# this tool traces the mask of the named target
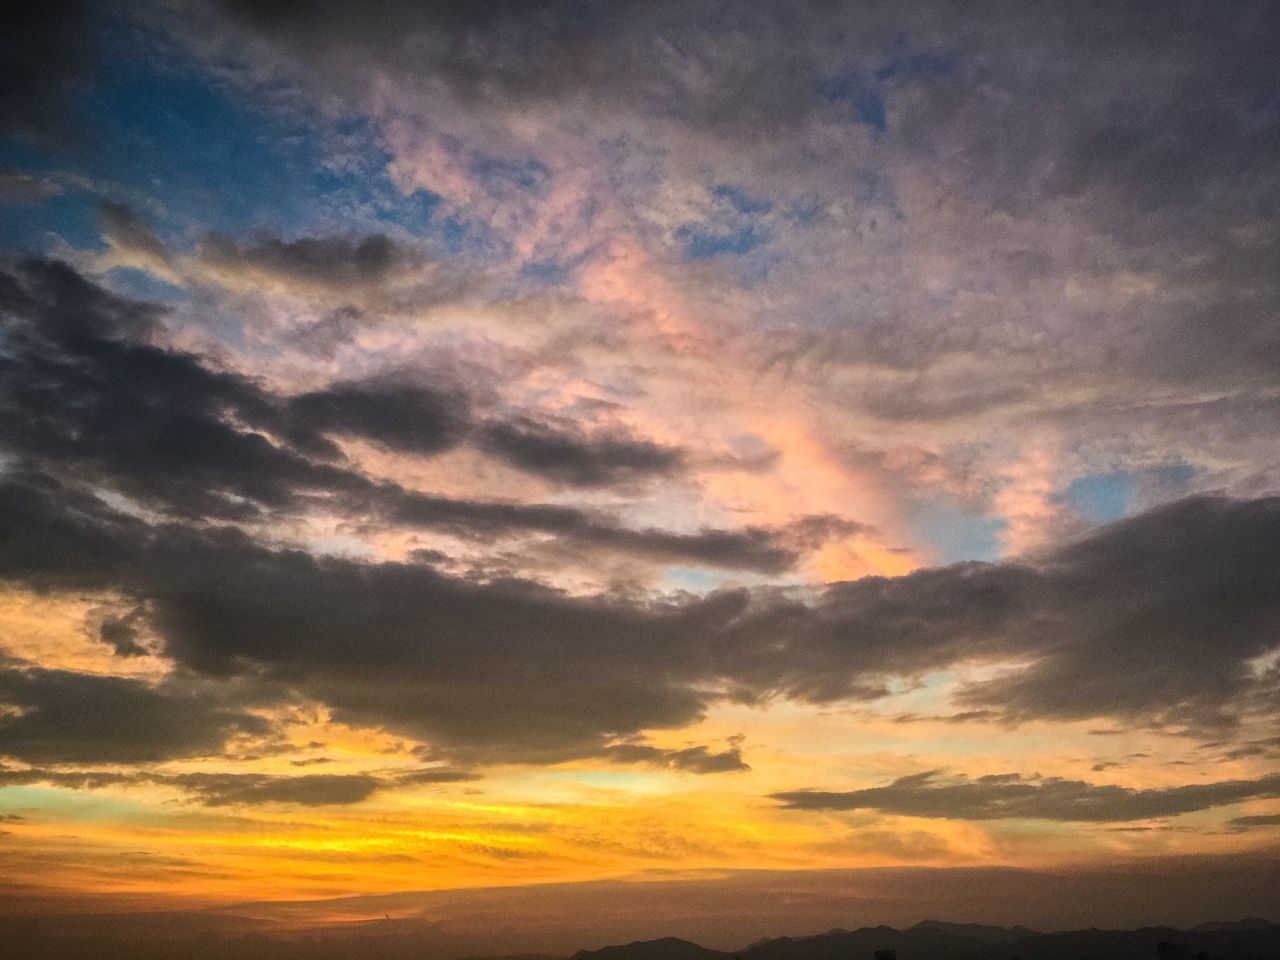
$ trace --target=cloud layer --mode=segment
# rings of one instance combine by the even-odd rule
[[[139,888],[130,856],[159,850],[155,875],[243,898],[266,882],[313,894],[402,886],[423,875],[468,886],[578,879],[652,869],[1093,861],[1180,851],[1255,853],[1274,841],[1280,678],[1280,235],[1275,226],[1280,183],[1280,22],[1264,1],[1066,6],[1034,2],[694,2],[286,3],[132,0],[7,16],[0,100],[0,809],[6,866],[41,883]]]

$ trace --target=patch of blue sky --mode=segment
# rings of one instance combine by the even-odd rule
[[[882,65],[873,71],[855,68],[827,79],[821,90],[827,100],[848,103],[858,121],[881,133],[887,132],[889,119],[885,96],[886,91],[894,86],[917,79],[933,77],[948,73],[955,67],[952,58],[942,54],[913,50],[905,40],[899,40],[898,47]]]
[[[859,72],[850,72],[834,76],[823,85],[822,93],[829,100],[849,104],[858,120],[882,133],[887,129],[887,110],[883,99],[875,81],[869,79]]]
[[[1080,515],[1091,522],[1104,523],[1123,518],[1133,509],[1138,493],[1138,483],[1132,474],[1124,472],[1079,477],[1072,481],[1063,493],[1063,498]]]
[[[28,810],[38,810],[42,819],[57,817],[83,823],[154,820],[155,810],[142,804],[117,797],[110,797],[82,790],[35,785],[0,786],[0,812],[21,814]]]
[[[1196,473],[1195,467],[1186,463],[1178,462],[1140,469],[1130,472],[1121,471],[1079,477],[1072,481],[1062,494],[1062,500],[1085,519],[1094,523],[1104,523],[1123,518],[1153,503],[1185,495],[1190,488]]]
[[[319,232],[373,232],[393,225],[416,236],[431,237],[443,231],[437,214],[441,198],[426,189],[403,193],[388,176],[388,155],[366,117],[349,117],[333,121],[303,110],[274,90],[251,92],[212,80],[193,64],[145,55],[136,32],[120,27],[106,30],[100,75],[79,101],[85,133],[75,151],[0,143],[0,163],[35,174],[70,173],[86,186],[68,189],[59,206],[49,201],[31,216],[6,217],[6,241],[33,246],[51,229],[75,246],[85,246],[98,236],[91,217],[97,194],[135,206],[166,242],[182,248],[207,229],[237,235],[265,231],[289,238]]]
[[[1196,468],[1190,464],[1184,463],[1173,463],[1157,467],[1147,472],[1150,479],[1164,487],[1179,489],[1188,487],[1196,475]]]
[[[742,256],[768,243],[772,237],[769,225],[773,206],[769,200],[753,196],[742,187],[732,184],[718,184],[711,187],[713,205],[705,219],[683,224],[674,231],[674,238],[682,246],[685,257],[691,260],[701,260],[724,256]]]
[[[578,267],[584,262],[587,256],[583,255],[567,260],[546,260],[525,262],[520,269],[521,277],[541,287],[555,288],[562,286],[570,281]]]
[[[526,262],[520,269],[521,276],[542,286],[555,287],[561,286],[569,280],[572,273],[572,265],[553,261]]]
[[[64,243],[77,248],[92,247],[98,245],[99,231],[95,215],[96,201],[91,195],[77,191],[65,192],[30,203],[0,205],[0,246],[7,250],[34,253],[48,253]]]
[[[827,207],[822,201],[816,198],[810,198],[791,203],[780,211],[781,216],[787,221],[800,226],[806,226],[818,221],[826,211]]]
[[[968,560],[994,561],[1000,554],[1000,536],[1007,523],[1002,518],[992,517],[980,511],[962,507],[950,498],[938,497],[922,502],[909,516],[908,527],[914,535],[934,550],[941,563],[953,563]]]
[[[958,678],[953,670],[946,670],[928,673],[910,680],[895,679],[888,682],[890,694],[894,699],[892,705],[895,711],[914,712],[945,712],[949,695],[954,688]]]
[[[765,199],[753,197],[742,188],[734,185],[726,184],[715,185],[712,192],[715,197],[726,200],[740,213],[746,215],[766,214],[773,208],[771,202]]]
[[[446,225],[443,219],[435,216],[442,199],[439,195],[427,190],[420,189],[406,195],[399,192],[387,179],[387,187],[389,191],[377,205],[377,220],[398,226],[412,235],[420,237],[430,237],[443,241]]]
[[[127,267],[117,267],[108,271],[104,279],[108,287],[118,294],[132,299],[172,305],[181,302],[189,302],[192,298],[190,293],[185,289],[161,279],[146,271]]]
[[[164,199],[168,219],[183,227],[195,221],[206,228],[239,234],[254,229],[307,229],[298,219],[310,200],[324,189],[333,174],[321,166],[322,147],[314,131],[281,115],[257,108],[246,97],[179,68],[157,69],[144,57],[129,57],[127,51],[111,50],[113,61],[86,96],[85,109],[96,125],[95,149],[83,152],[86,172],[97,180],[117,183]]]
[[[672,589],[681,590],[699,594],[709,593],[719,588],[729,579],[726,574],[701,568],[681,567],[664,567],[663,577]]]
[[[685,224],[675,231],[676,238],[684,244],[686,257],[693,260],[701,260],[728,255],[739,256],[748,253],[767,241],[768,237],[765,231],[753,225],[725,230],[719,230]]]

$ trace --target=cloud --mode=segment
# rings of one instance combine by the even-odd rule
[[[288,401],[289,414],[309,428],[323,433],[359,437],[396,451],[425,455],[435,454],[456,446],[468,429],[470,420],[466,395],[458,390],[437,390],[409,383],[397,383],[388,378],[365,382],[345,381],[332,384],[323,389],[292,397]]]
[[[99,627],[99,639],[113,648],[118,657],[136,657],[145,656],[150,653],[145,647],[138,643],[139,625],[145,618],[145,608],[139,606],[123,616],[105,618]]]
[[[104,238],[111,247],[126,257],[125,264],[137,264],[142,265],[167,278],[172,276],[173,259],[167,247],[149,224],[144,221],[127,205],[104,200],[99,203],[98,217]]]
[[[395,451],[430,456],[459,445],[474,430],[468,399],[460,387],[436,388],[393,378],[335,382],[323,389],[282,397],[248,377],[215,368],[197,355],[155,345],[161,314],[157,308],[114,296],[61,264],[31,259],[8,275],[0,293],[8,344],[0,362],[0,445],[17,457],[80,480],[106,484],[148,506],[176,517],[248,520],[273,512],[300,513],[313,497],[324,496],[328,506],[357,517],[369,516],[409,526],[429,526],[483,539],[542,532],[599,550],[621,551],[647,559],[776,572],[790,568],[799,557],[781,532],[756,528],[737,531],[709,529],[688,533],[630,529],[574,507],[443,498],[406,490],[393,483],[373,481],[347,462],[329,436],[358,437]],[[577,440],[565,433],[556,441],[571,454],[570,472],[595,477],[633,475],[642,463],[673,456],[643,442]],[[555,474],[554,457],[542,457],[537,469]]]
[[[244,805],[274,803],[310,806],[354,804],[365,800],[388,784],[383,780],[367,774],[332,775],[318,774],[287,776],[258,774],[209,773],[175,774],[162,778],[162,782],[195,794],[205,806]]]
[[[155,773],[142,770],[119,771],[53,769],[34,767],[20,769],[0,766],[0,786],[41,783],[68,789],[89,790],[117,786],[159,785],[174,788],[192,795],[202,804],[209,807],[272,804],[308,806],[348,805],[362,802],[380,791],[402,784],[457,782],[475,777],[441,774],[437,780],[425,775],[434,771],[424,771],[421,780],[411,774],[393,778],[364,774],[308,774],[295,776],[251,773]]]
[[[373,234],[362,237],[306,236],[290,241],[267,235],[260,235],[251,242],[243,244],[228,236],[210,233],[199,245],[196,257],[201,266],[225,277],[238,278],[237,284],[252,278],[341,293],[378,287],[389,282],[401,271],[420,260],[418,255],[384,234]]]
[[[1280,131],[1274,113],[1276,25],[1260,3],[1168,11],[1124,4],[1085,18],[1004,3],[962,13],[947,3],[802,3],[784,17],[769,3],[741,3],[732,30],[703,4],[619,4],[605,17],[571,3],[497,4],[475,14],[389,1],[376,18],[317,3],[265,13],[255,4],[227,2],[224,28],[250,35],[264,62],[291,64],[298,84],[316,97],[338,96],[386,132],[392,170],[404,189],[428,187],[466,223],[481,222],[515,252],[544,243],[548,258],[569,239],[594,252],[623,232],[661,264],[685,236],[717,228],[717,207],[768,206],[768,242],[748,252],[750,290],[732,270],[692,272],[664,263],[662,278],[707,311],[730,301],[757,362],[791,356],[794,373],[833,415],[858,412],[934,439],[944,430],[980,448],[985,471],[997,472],[1007,439],[1035,422],[1067,435],[1068,448],[1094,451],[1121,433],[1147,463],[1187,455],[1272,475],[1256,439],[1274,433],[1280,418],[1268,391],[1277,356],[1277,242],[1265,212],[1280,180],[1274,159]]]
[[[400,784],[417,785],[442,784],[469,782],[481,779],[481,775],[473,771],[449,768],[428,768],[397,774],[396,782]]]
[[[1024,778],[1016,774],[991,775],[973,779],[962,776],[939,778],[940,770],[901,777],[886,786],[845,792],[806,790],[780,792],[772,796],[790,808],[804,810],[872,810],[900,816],[969,820],[1036,819],[1069,822],[1117,822],[1170,817],[1259,798],[1280,798],[1280,774],[1252,780],[1234,780],[1155,789],[1138,789],[1055,778]]]
[[[610,486],[650,476],[669,476],[680,471],[684,464],[684,454],[678,449],[616,433],[582,437],[527,419],[486,424],[480,431],[478,446],[488,453],[518,468],[570,486],[585,487]]]
[[[594,755],[613,737],[690,723],[714,700],[727,696],[751,702],[778,697],[821,703],[885,695],[884,678],[918,675],[960,662],[1030,658],[1030,667],[963,689],[961,699],[982,702],[1006,719],[1109,717],[1219,725],[1246,711],[1266,713],[1265,684],[1247,666],[1273,635],[1276,526],[1280,526],[1280,503],[1194,498],[1112,526],[1047,558],[1043,566],[973,564],[834,585],[805,602],[771,591],[727,591],[680,602],[637,602],[608,596],[573,598],[525,581],[479,583],[443,575],[419,565],[320,557],[261,545],[237,530],[143,523],[54,483],[8,480],[0,503],[0,577],[32,587],[112,590],[147,601],[149,622],[170,658],[209,677],[251,676],[259,683],[277,683],[329,705],[338,721],[387,727],[462,757],[543,760]],[[1122,624],[1130,651],[1114,667],[1098,657]],[[1056,689],[1034,694],[1046,677]]]
[[[0,662],[0,754],[35,763],[142,763],[221,752],[226,741],[235,735],[267,733],[269,726],[265,720],[235,705],[232,698],[174,682],[151,685],[139,680],[41,668],[5,659]]]
[[[164,343],[163,311],[109,294],[61,265],[31,261],[2,276],[0,299],[7,338],[0,362],[0,444],[11,458],[0,506],[0,576],[32,589],[111,590],[144,607],[160,651],[183,667],[213,678],[248,677],[328,703],[339,720],[386,727],[464,757],[545,760],[594,755],[616,738],[690,723],[720,698],[760,703],[780,697],[818,704],[886,696],[893,678],[913,679],[963,662],[1006,668],[955,693],[958,714],[1003,721],[1106,718],[1192,730],[1227,729],[1244,717],[1274,715],[1275,675],[1255,667],[1273,649],[1280,615],[1280,500],[1191,497],[1115,523],[1022,562],[966,563],[893,578],[872,577],[800,593],[781,589],[727,590],[699,598],[641,601],[606,595],[576,598],[518,578],[487,582],[444,575],[424,565],[320,557],[260,541],[261,533],[215,524],[325,509],[402,528],[426,527],[482,540],[546,533],[567,547],[604,550],[653,562],[686,563],[780,573],[823,539],[859,528],[838,517],[804,517],[788,527],[680,532],[627,527],[575,506],[444,498],[368,478],[344,458],[328,432],[421,451],[447,449],[468,417],[466,404],[435,387],[362,378],[292,397]],[[110,506],[89,489],[125,493],[133,507]]]
[[[91,5],[81,0],[71,0],[56,10],[35,5],[19,4],[7,7],[0,25],[0,62],[4,65],[0,77],[0,133],[38,142],[60,142],[72,134],[71,115],[75,95],[87,84],[92,72],[94,59]]]
[[[4,278],[0,299],[7,344],[0,361],[0,444],[19,456],[89,478],[109,480],[126,494],[178,516],[247,516],[259,505],[282,507],[291,503],[297,490],[331,490],[368,485],[357,476],[311,460],[253,430],[238,428],[227,419],[231,414],[261,429],[275,427],[306,449],[333,454],[337,450],[315,431],[286,424],[271,396],[246,377],[207,368],[196,356],[153,345],[145,339],[155,332],[160,314],[155,308],[118,298],[84,280],[66,265],[30,260]]]
[[[627,763],[644,762],[697,774],[750,771],[750,766],[743,761],[740,747],[736,744],[725,751],[714,752],[704,745],[678,749],[665,749],[641,742],[630,742],[610,746],[603,751],[603,755],[612,761]]]
[[[0,766],[0,786],[17,786],[38,783],[44,783],[69,789],[99,789],[104,787],[133,784],[139,780],[135,774],[108,771],[68,770],[55,770],[36,768],[17,769]]]
[[[51,179],[27,173],[13,167],[0,167],[0,204],[25,204],[38,202],[61,193],[63,189],[61,185]]]
[[[1243,832],[1255,829],[1280,827],[1280,814],[1271,814],[1269,815],[1256,815],[1234,818],[1228,821],[1226,825],[1228,829],[1234,832]]]

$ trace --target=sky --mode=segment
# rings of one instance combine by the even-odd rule
[[[942,906],[1008,922],[1201,922],[1204,872],[1241,881],[1239,904],[1280,915],[1256,877],[1280,852],[1280,21],[1266,1],[1124,3],[571,0],[300,2],[136,0],[35,5],[5,12],[0,102],[0,898],[24,914],[258,907],[315,921],[439,916],[500,890],[515,925],[561,911],[564,940],[611,934],[586,923],[595,890],[632,904],[627,933],[663,935],[672,918],[709,930],[751,891],[796,889],[792,925],[877,923]],[[1007,877],[1076,877],[1072,900],[1059,885]],[[752,934],[797,932],[780,914]],[[942,897],[977,885],[990,902]]]

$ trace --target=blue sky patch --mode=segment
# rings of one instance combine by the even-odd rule
[[[763,233],[752,226],[745,227],[734,230],[709,232],[686,224],[675,231],[676,238],[685,244],[686,255],[692,260],[700,260],[725,255],[744,255],[764,243],[766,239]]]
[[[922,503],[909,520],[909,527],[914,534],[935,548],[942,563],[951,563],[967,560],[979,560],[988,561],[998,559],[1000,552],[999,536],[1007,524],[1003,519],[991,517],[982,512],[963,508],[949,498],[937,498]]]
[[[882,97],[874,82],[868,80],[859,73],[846,73],[829,80],[823,87],[823,93],[828,100],[843,102],[851,105],[858,120],[880,132],[887,130],[887,111]]]
[[[1082,516],[1091,522],[1106,523],[1126,516],[1130,511],[1136,498],[1137,484],[1131,474],[1120,472],[1109,474],[1093,475],[1074,479],[1064,493],[1065,500]]]

